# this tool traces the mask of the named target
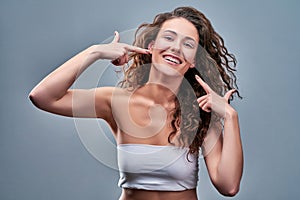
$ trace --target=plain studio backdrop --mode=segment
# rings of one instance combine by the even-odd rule
[[[238,83],[243,100],[235,100],[233,105],[239,113],[245,160],[244,172],[239,194],[231,199],[256,200],[298,199],[300,174],[299,140],[300,138],[298,129],[300,114],[298,103],[299,98],[300,72],[299,54],[300,50],[299,1],[259,0],[246,1],[232,0],[223,1],[211,0],[201,0],[181,1],[177,0],[159,1],[111,1],[91,0],[82,1],[76,0],[1,0],[0,5],[0,87],[1,91],[0,118],[0,200],[81,200],[118,199],[121,189],[117,187],[118,171],[109,166],[107,162],[115,163],[115,151],[104,151],[101,159],[95,157],[93,144],[84,143],[83,132],[89,132],[88,127],[79,132],[80,123],[73,119],[54,115],[39,110],[32,105],[28,98],[29,91],[43,78],[66,60],[90,45],[108,41],[112,37],[115,30],[122,32],[135,28],[143,22],[150,22],[157,13],[169,11],[176,7],[186,5],[193,6],[205,13],[224,40],[228,50],[236,55],[238,62]],[[198,195],[202,200],[225,199],[213,187],[209,180],[202,158],[200,164]],[[114,68],[109,66],[106,75],[101,76],[100,85],[109,85],[115,82]],[[110,138],[109,130],[100,119],[96,121],[102,128],[99,133]],[[99,75],[90,74],[91,79]],[[109,161],[103,163],[104,157]]]

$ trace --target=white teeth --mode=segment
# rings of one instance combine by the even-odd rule
[[[163,57],[167,60],[177,64],[180,64],[180,60],[177,59],[173,57],[169,56],[167,56]]]

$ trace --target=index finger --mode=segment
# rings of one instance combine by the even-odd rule
[[[198,75],[195,75],[195,77],[196,79],[203,88],[207,94],[209,93],[211,89],[208,84],[203,81]]]
[[[144,49],[136,46],[128,45],[125,47],[128,51],[144,54],[150,54],[150,51],[148,49]]]

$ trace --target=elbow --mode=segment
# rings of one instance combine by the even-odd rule
[[[29,99],[33,104],[34,105],[39,108],[41,107],[39,103],[39,99],[40,99],[38,94],[34,91],[34,90],[30,92],[28,96]]]
[[[233,197],[237,195],[239,191],[239,185],[238,185],[225,189],[218,191],[224,196],[229,197]]]
[[[42,92],[39,92],[33,89],[29,94],[28,96],[29,100],[33,103],[33,105],[42,110],[46,109],[45,108],[45,100],[44,96]]]

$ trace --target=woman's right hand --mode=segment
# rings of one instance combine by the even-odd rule
[[[113,40],[111,43],[105,44],[101,44],[96,46],[94,52],[92,53],[97,54],[98,59],[106,59],[111,60],[111,61],[114,65],[119,66],[126,64],[128,61],[128,52],[134,52],[142,54],[149,54],[150,52],[149,50],[134,46],[123,43],[119,43],[120,39],[120,34],[116,31],[115,30],[115,35]]]

